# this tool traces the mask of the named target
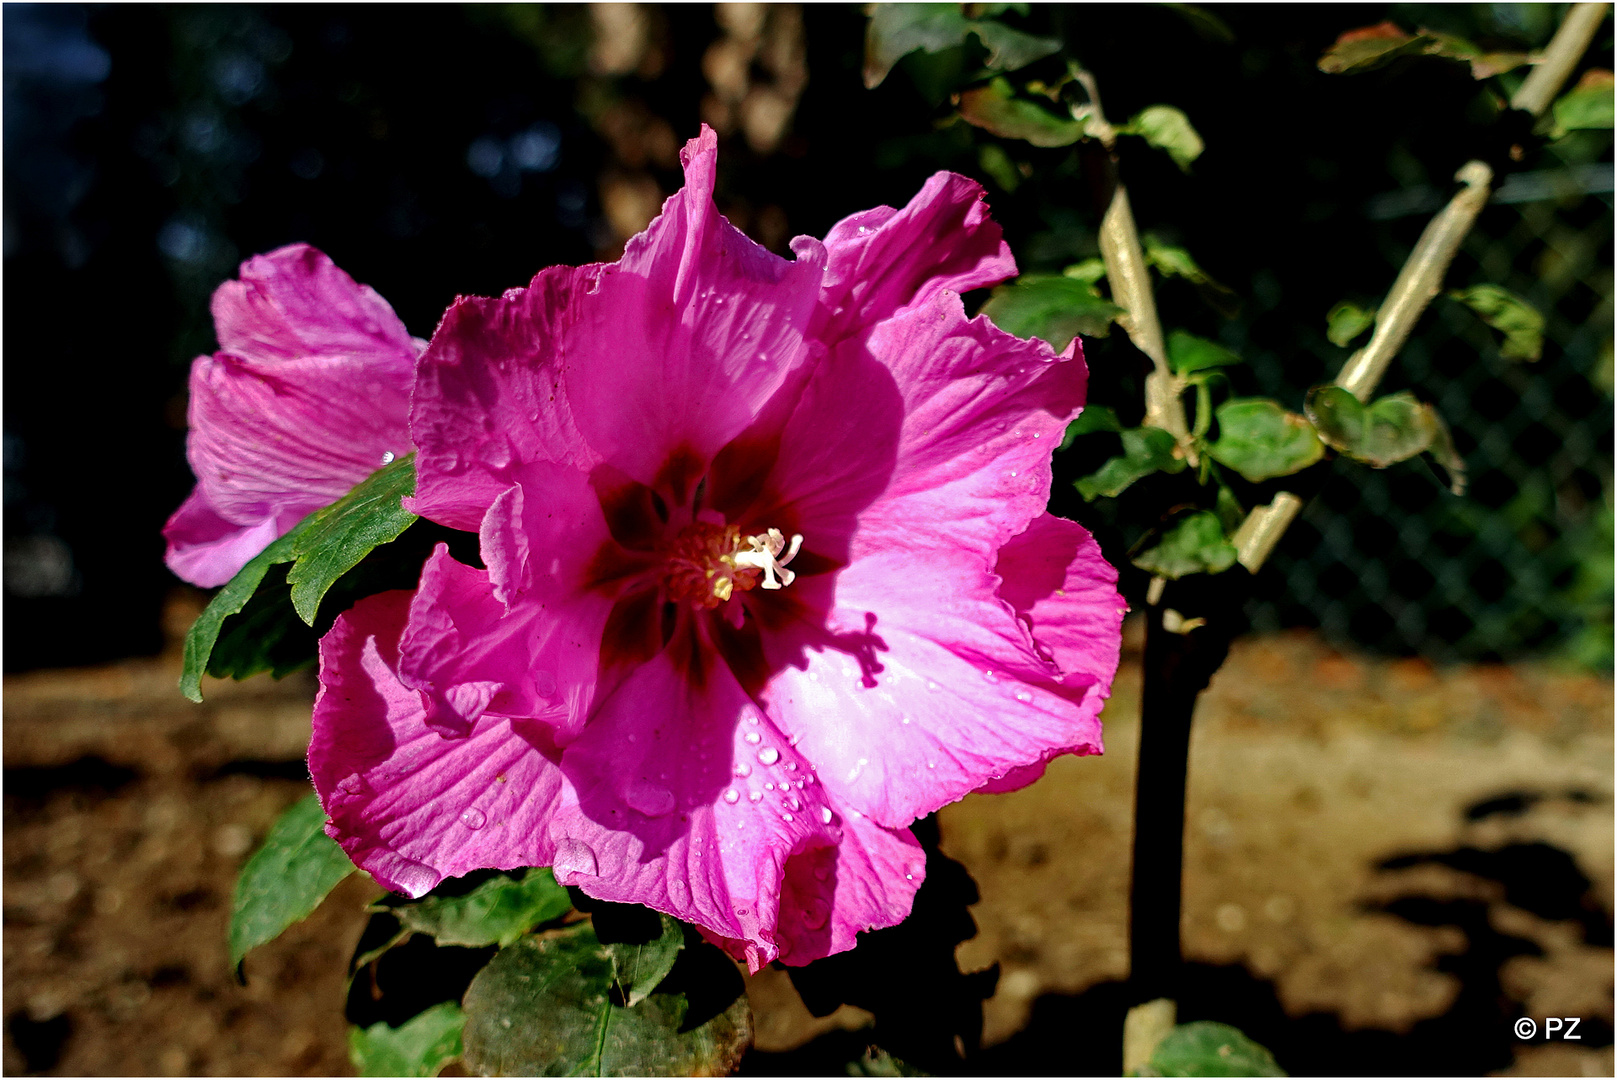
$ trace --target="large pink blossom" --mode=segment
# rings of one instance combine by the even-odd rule
[[[714,210],[715,137],[707,129],[684,150],[686,185],[614,264],[550,268],[499,299],[462,298],[449,310],[419,363],[411,426],[419,449],[416,511],[445,525],[479,532],[485,570],[459,564],[441,547],[426,564],[417,591],[372,596],[340,618],[324,642],[309,765],[338,841],[385,886],[417,896],[443,877],[485,867],[553,866],[557,879],[604,900],[640,903],[689,921],[754,967],[776,957],[794,965],[852,947],[858,932],[901,922],[924,875],[924,854],[907,827],[918,817],[978,789],[1004,790],[1032,781],[1052,755],[1101,751],[1100,710],[1116,668],[1123,606],[1112,571],[1082,527],[1046,514],[1052,449],[1085,400],[1083,359],[965,317],[959,294],[1016,272],[975,182],[941,172],[903,209],[878,208],[840,222],[823,242],[800,236],[788,261],[753,244]]]
[[[214,294],[211,307],[221,351],[195,359],[190,376],[188,456],[197,479],[196,488],[166,524],[167,564],[179,577],[206,588],[228,582],[249,560],[311,512],[335,501],[391,457],[409,452],[408,413],[414,363],[423,343],[412,339],[387,302],[371,289],[356,283],[321,252],[305,244],[294,244],[244,262],[238,280],[223,283]]]

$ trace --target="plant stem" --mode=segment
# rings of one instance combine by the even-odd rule
[[[1574,5],[1540,59],[1511,100],[1512,107],[1529,113],[1535,117],[1542,115],[1549,106],[1586,51],[1610,8],[1611,4],[1586,2]]]

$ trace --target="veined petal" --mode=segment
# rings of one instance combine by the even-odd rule
[[[724,664],[682,650],[677,642],[637,669],[597,710],[583,734],[567,748],[561,763],[578,796],[576,812],[561,815],[551,827],[559,849],[564,836],[590,853],[582,868],[556,866],[557,879],[604,900],[643,904],[701,926],[718,938],[730,939],[732,953],[755,969],[778,955],[779,911],[786,864],[794,854],[838,841],[826,795],[808,763],[741,688]],[[698,675],[690,664],[707,664]]]
[[[1098,710],[1110,684],[1084,671],[1066,675],[1038,654],[1034,641],[1009,605],[997,595],[1000,580],[966,547],[952,553],[933,549],[920,558],[901,549],[860,558],[837,574],[834,605],[822,630],[807,623],[768,631],[764,645],[784,665],[767,689],[766,702],[818,770],[836,805],[860,810],[884,826],[900,827],[1018,768],[1040,762],[1054,746],[1077,753],[1098,753],[1102,747]]]
[[[513,721],[485,716],[465,739],[445,739],[428,727],[419,695],[398,679],[398,641],[409,612],[411,593],[389,592],[368,597],[340,616],[321,644],[321,689],[315,703],[308,767],[331,823],[326,828],[355,862],[386,887],[412,897],[422,895],[443,878],[479,869],[550,865],[554,854],[547,828],[561,797],[564,782],[542,728],[518,732]]]
[[[251,560],[285,531],[274,514],[268,514],[254,524],[239,524],[221,517],[208,502],[199,485],[170,518],[163,529],[167,544],[164,563],[181,579],[205,589],[225,584]]]
[[[293,513],[292,522],[338,498],[384,463],[384,455],[402,456],[410,451],[406,422],[411,381],[410,362],[372,363],[345,357],[307,356],[266,363],[222,353],[194,361],[190,382],[188,457],[209,502],[222,517],[244,524],[259,521],[267,513]]]
[[[858,933],[897,925],[910,915],[916,892],[925,880],[925,852],[908,829],[886,829],[853,810],[839,819],[842,837],[836,848],[816,848],[798,854],[788,862],[780,916],[781,962],[796,966],[855,947]]]
[[[215,292],[211,305],[221,349],[247,360],[265,364],[311,356],[343,357],[391,363],[401,357],[412,359],[419,350],[389,304],[370,287],[358,284],[321,252],[301,242],[249,259],[241,265],[238,280],[224,282]]]
[[[819,335],[828,342],[850,337],[911,303],[928,301],[944,290],[960,293],[998,283],[1016,275],[1016,265],[999,227],[989,216],[983,187],[968,178],[948,171],[936,173],[901,211],[884,206],[848,217],[833,227],[825,240],[828,255]]]

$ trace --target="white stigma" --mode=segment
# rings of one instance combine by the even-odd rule
[[[737,568],[754,568],[762,571],[764,578],[760,586],[767,590],[777,590],[792,583],[795,579],[795,572],[785,568],[797,554],[803,541],[802,534],[795,534],[791,537],[789,548],[783,533],[779,529],[771,528],[765,533],[744,538],[750,550],[738,551],[733,558]]]

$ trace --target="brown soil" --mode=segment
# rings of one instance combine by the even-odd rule
[[[1239,642],[1198,712],[1188,806],[1184,933],[1191,978],[1180,1018],[1209,1015],[1246,1026],[1297,1072],[1374,1072],[1473,1071],[1475,1061],[1520,1073],[1612,1075],[1613,684],[1540,666],[1433,668],[1421,662],[1346,658],[1300,635]],[[310,919],[247,958],[245,987],[230,972],[224,937],[234,873],[278,813],[308,789],[301,767],[312,681],[210,683],[200,707],[177,696],[177,656],[94,669],[13,676],[5,681],[4,904],[5,1073],[12,1074],[348,1074],[342,976],[376,887],[356,874]],[[969,798],[940,814],[944,852],[966,864],[981,890],[977,936],[958,949],[963,969],[1002,965],[997,994],[987,1003],[983,1068],[1049,1072],[1084,1068],[1081,1040],[1115,1043],[1125,968],[1127,874],[1139,667],[1127,659],[1107,721],[1107,756],[1058,762],[1043,781],[1015,795]],[[760,1050],[786,1050],[832,1027],[858,1027],[869,1018],[853,1009],[812,1020],[782,972],[763,972],[752,984]],[[1582,1043],[1522,1044],[1499,1026],[1517,1015],[1584,1017]]]

